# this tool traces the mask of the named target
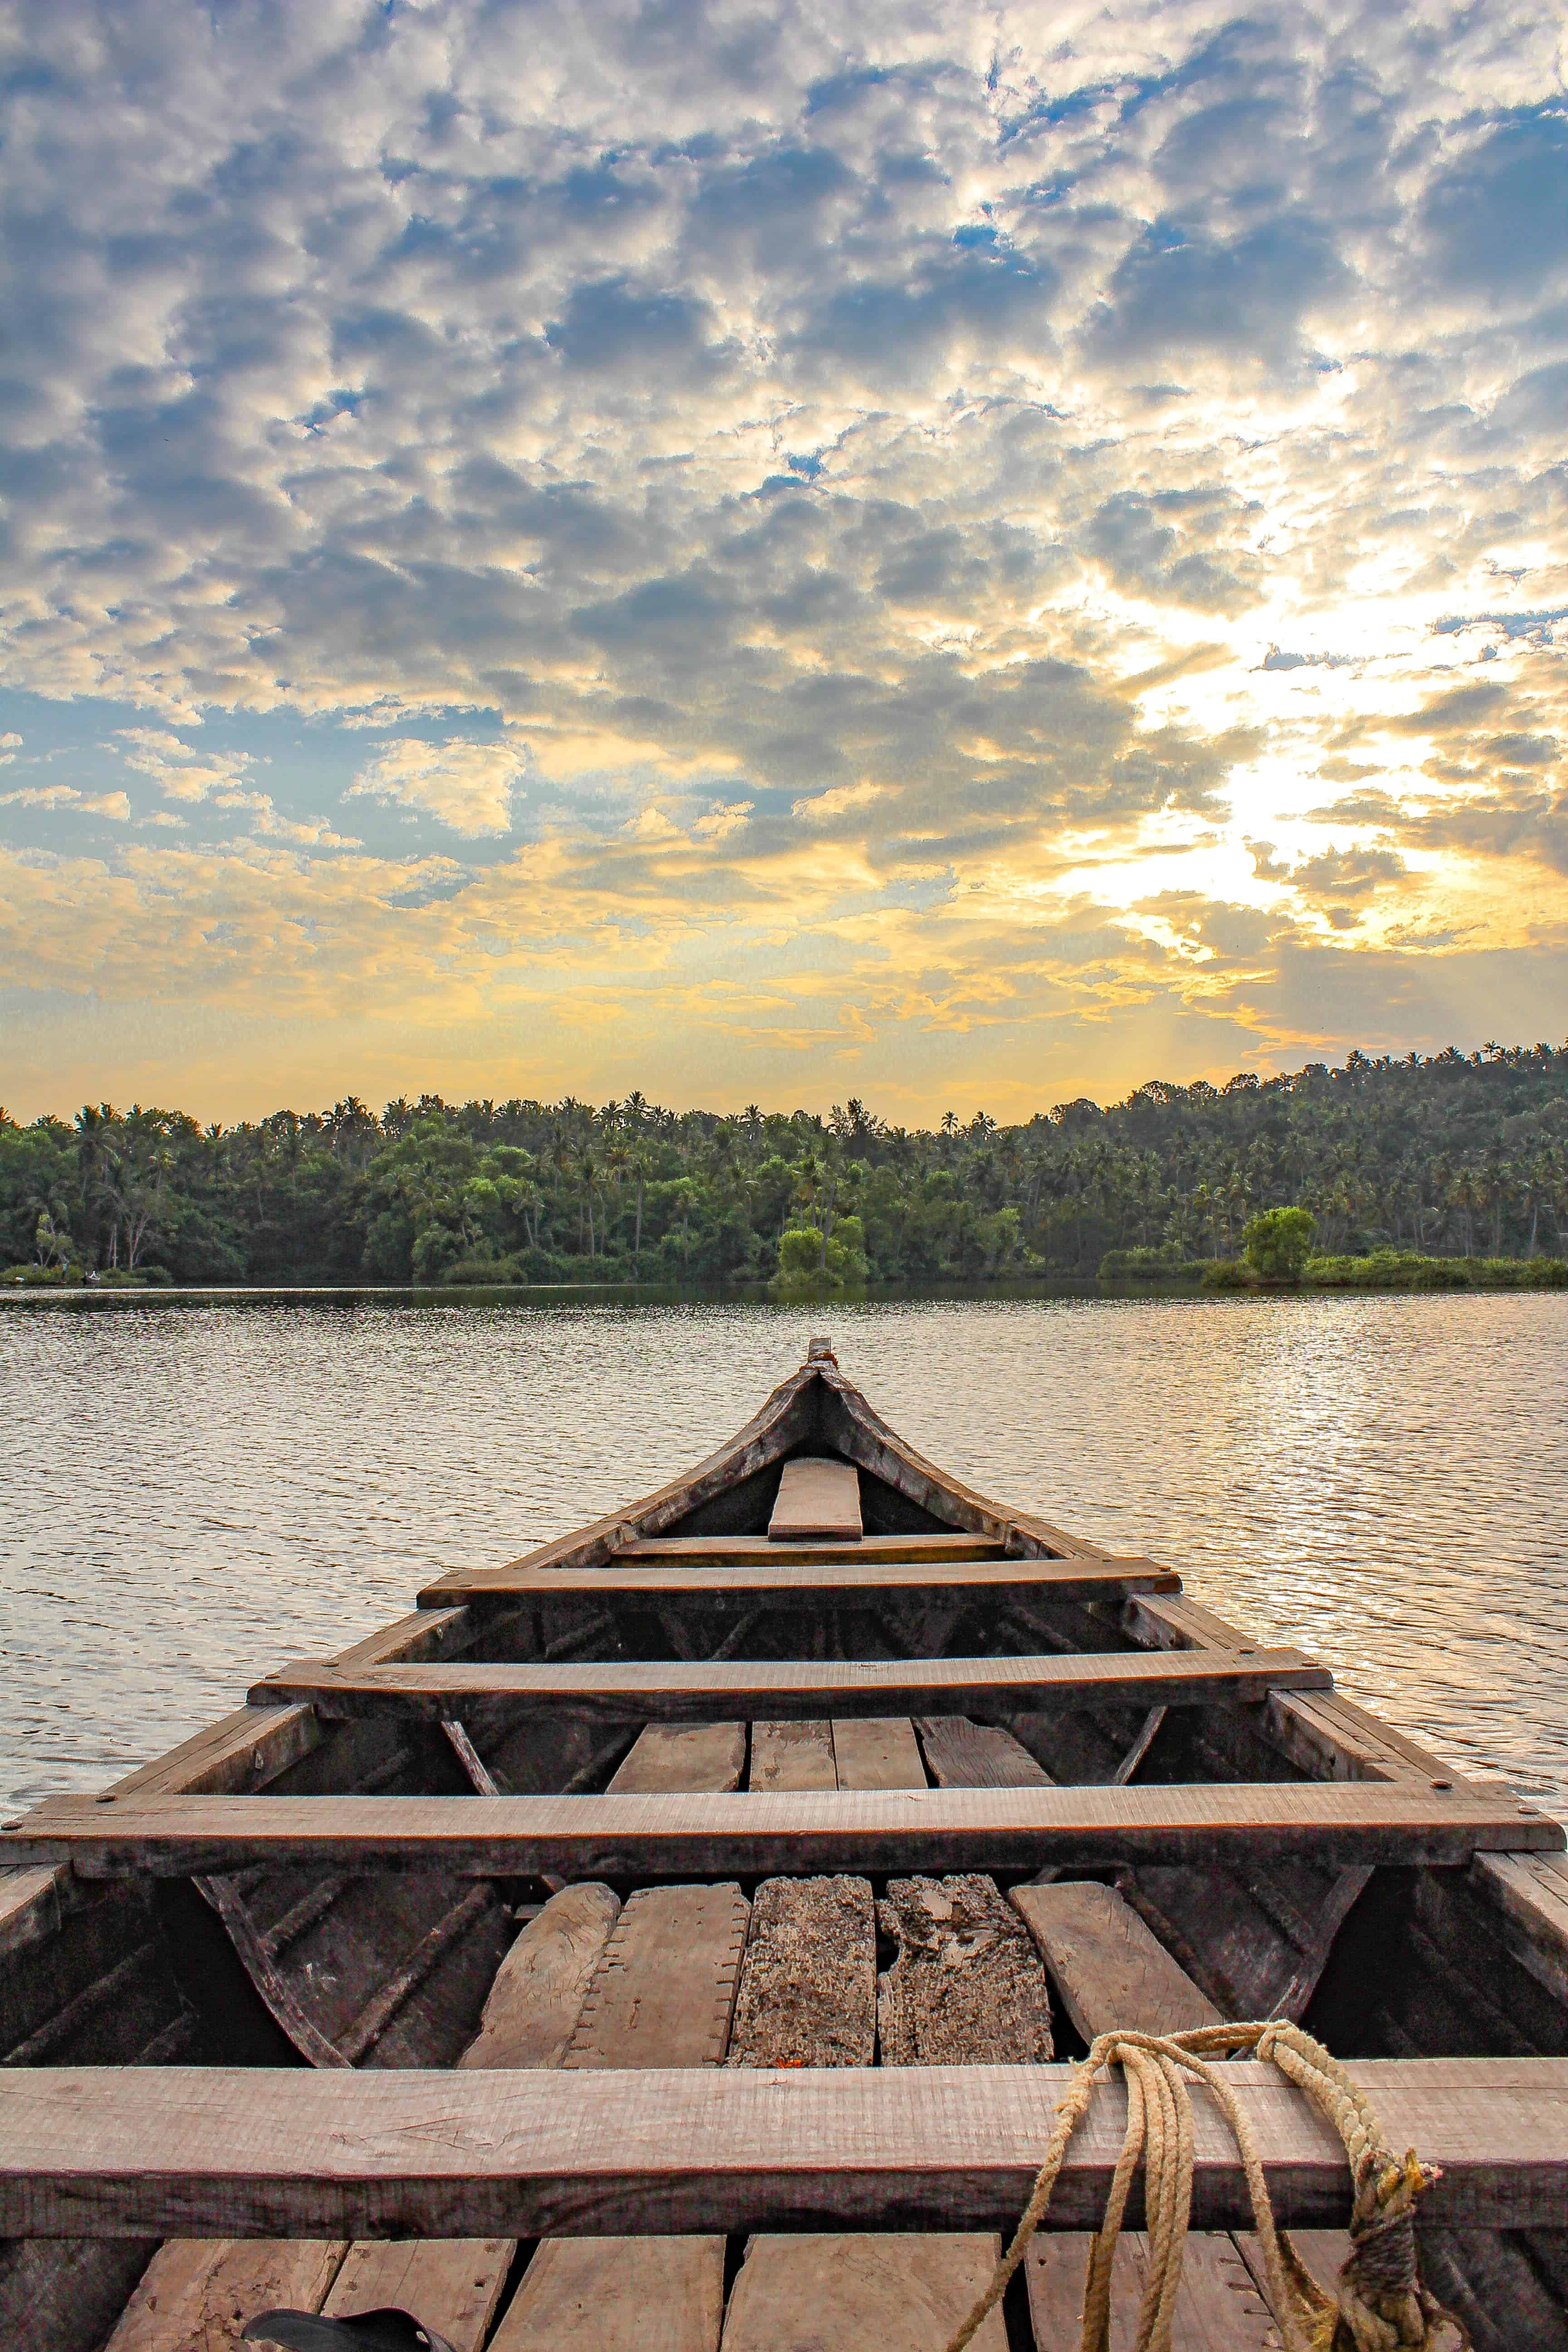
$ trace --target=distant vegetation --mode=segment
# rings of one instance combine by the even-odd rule
[[[855,1099],[828,1116],[665,1111],[636,1095],[597,1109],[580,1102],[399,1100],[377,1115],[352,1096],[321,1115],[287,1112],[226,1129],[161,1109],[86,1108],[74,1121],[0,1122],[0,1280],[57,1280],[91,1267],[103,1278],[215,1283],[773,1282],[788,1291],[889,1284],[984,1284],[1042,1277],[1131,1282],[1289,1283],[1289,1231],[1275,1223],[1272,1268],[1238,1254],[1251,1219],[1298,1205],[1313,1218],[1307,1280],[1340,1284],[1521,1279],[1517,1261],[1562,1255],[1568,1241],[1568,1050],[1541,1046],[1310,1066],[1279,1079],[1145,1085],[1109,1110],[1078,1099],[1014,1127],[947,1114],[934,1131],[889,1127]]]

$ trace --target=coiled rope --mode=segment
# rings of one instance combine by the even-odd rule
[[[1143,2158],[1150,2261],[1133,2352],[1169,2352],[1191,2204],[1195,2135],[1188,2078],[1205,2083],[1226,2115],[1239,2148],[1273,2308],[1288,2352],[1436,2352],[1441,2330],[1450,2328],[1458,2352],[1468,2352],[1468,2331],[1426,2291],[1417,2275],[1414,2201],[1439,2175],[1410,2151],[1402,2161],[1391,2154],[1367,2096],[1323,2046],[1291,2022],[1269,2021],[1210,2026],[1165,2036],[1118,2031],[1100,2035],[1073,2073],[1026,2209],[987,2289],[952,2338],[945,2352],[963,2352],[1004,2294],[1046,2210],[1073,2132],[1088,2109],[1095,2080],[1113,2065],[1121,2065],[1129,2085],[1128,2123],[1101,2228],[1096,2235],[1086,2287],[1081,2352],[1108,2352],[1112,2260],[1134,2171]],[[1220,2070],[1205,2061],[1249,2053],[1272,2063],[1312,2100],[1342,2137],[1352,2177],[1352,2250],[1331,2296],[1311,2277],[1275,2222],[1260,2157],[1247,2117]]]

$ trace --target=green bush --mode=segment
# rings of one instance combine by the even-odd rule
[[[1099,1263],[1098,1276],[1102,1283],[1159,1284],[1171,1282],[1199,1283],[1209,1261],[1183,1258],[1172,1249],[1162,1247],[1117,1248],[1106,1253]]]
[[[1313,1255],[1304,1270],[1307,1286],[1317,1289],[1438,1291],[1442,1290],[1555,1288],[1568,1286],[1568,1262],[1550,1257],[1463,1259],[1384,1248],[1361,1255]]]
[[[1258,1279],[1270,1284],[1300,1284],[1310,1256],[1315,1221],[1310,1212],[1298,1206],[1268,1209],[1252,1217],[1244,1230],[1243,1243],[1246,1260]]]
[[[770,1286],[776,1297],[803,1297],[834,1295],[864,1284],[868,1269],[862,1222],[858,1216],[847,1215],[837,1220],[825,1248],[822,1229],[811,1226],[789,1228],[780,1236],[778,1270]]]
[[[1219,1260],[1205,1265],[1199,1286],[1205,1291],[1231,1293],[1250,1291],[1258,1287],[1258,1277],[1254,1268],[1245,1262],[1237,1260]]]
[[[808,1226],[787,1229],[780,1237],[778,1272],[783,1278],[793,1280],[811,1279],[822,1271],[824,1242],[821,1229]]]
[[[447,1285],[501,1286],[518,1284],[524,1279],[519,1259],[510,1255],[495,1258],[474,1255],[460,1259],[447,1269],[443,1278]]]
[[[864,1283],[868,1270],[862,1220],[858,1216],[847,1215],[838,1219],[828,1240],[826,1252],[827,1270],[840,1284],[848,1285]]]

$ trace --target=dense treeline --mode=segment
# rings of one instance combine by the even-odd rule
[[[353,1096],[321,1115],[288,1112],[224,1129],[168,1110],[103,1106],[21,1127],[0,1111],[0,1265],[88,1267],[197,1282],[606,1281],[746,1282],[775,1274],[784,1234],[809,1229],[842,1272],[894,1283],[985,1282],[1034,1273],[1089,1276],[1107,1249],[1165,1247],[1175,1257],[1228,1258],[1255,1210],[1296,1202],[1315,1213],[1319,1248],[1346,1253],[1387,1246],[1464,1256],[1562,1252],[1568,1240],[1568,1049],[1542,1045],[1321,1065],[1268,1081],[1242,1074],[1223,1087],[1150,1082],[1108,1110],[1082,1098],[1013,1126],[947,1114],[934,1132],[887,1126],[854,1099],[829,1116],[665,1111],[636,1095],[596,1109],[582,1102],[398,1100],[376,1115]],[[812,1247],[797,1240],[784,1254],[803,1265]]]

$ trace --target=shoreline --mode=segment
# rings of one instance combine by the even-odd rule
[[[727,1305],[792,1312],[870,1303],[1047,1300],[1235,1302],[1345,1296],[1451,1297],[1546,1294],[1568,1287],[1561,1260],[1542,1260],[1535,1279],[1522,1270],[1495,1278],[1467,1274],[1433,1280],[1341,1275],[1291,1285],[1178,1278],[1134,1280],[1062,1276],[1023,1277],[1011,1282],[970,1285],[879,1286],[777,1295],[764,1285],[726,1286],[631,1282],[432,1285],[392,1284],[72,1286],[0,1284],[0,1306],[82,1309],[278,1302],[339,1306],[395,1302],[442,1307],[563,1305],[629,1306]],[[1445,1261],[1458,1269],[1480,1261]]]

